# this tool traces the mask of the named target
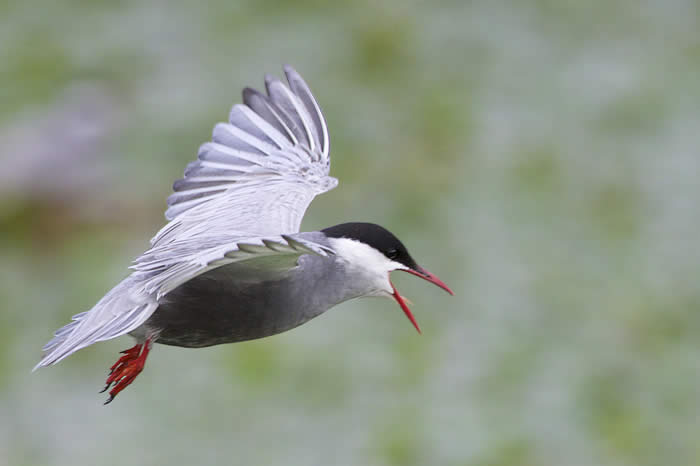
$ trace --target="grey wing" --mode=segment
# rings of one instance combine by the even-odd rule
[[[267,275],[282,274],[296,266],[298,258],[306,253],[327,257],[335,253],[326,245],[291,235],[283,235],[275,238],[253,238],[238,236],[206,236],[202,238],[190,238],[151,248],[138,258],[132,268],[135,272],[105,295],[91,310],[74,316],[73,321],[57,331],[53,339],[44,346],[44,356],[34,369],[56,363],[78,350],[97,342],[115,338],[133,331],[145,322],[157,309],[160,298],[187,281],[207,271],[232,263],[246,263],[260,269]]]
[[[165,215],[170,222],[163,227],[151,241],[153,246],[205,234],[239,231],[262,236],[297,233],[307,207],[316,195],[334,188],[338,181],[330,176],[329,139],[325,120],[317,103],[303,79],[290,66],[284,68],[289,86],[272,77],[266,77],[267,96],[247,87],[243,92],[243,104],[236,104],[230,112],[229,122],[217,124],[214,129],[212,140],[200,146],[197,160],[188,165],[183,178],[174,183],[174,192],[168,199],[169,207]]]
[[[134,274],[139,280],[139,292],[155,296],[157,300],[184,283],[207,271],[229,264],[255,261],[270,272],[284,272],[294,267],[299,256],[306,254],[313,254],[325,257],[336,254],[331,248],[323,244],[293,235],[282,235],[278,237],[225,237],[211,236],[185,239],[152,248],[137,259],[132,267]]]

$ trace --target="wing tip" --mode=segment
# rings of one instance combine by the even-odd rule
[[[308,85],[302,77],[296,70],[296,69],[289,65],[283,65],[283,69],[287,80],[292,90],[295,88],[294,82],[299,82],[303,84],[307,89],[309,89]],[[309,91],[310,94],[310,89]]]
[[[71,352],[57,353],[57,349],[62,345],[58,344],[49,351],[45,351],[40,361],[32,368],[31,373],[35,373],[38,369],[56,364],[69,355],[73,353]]]
[[[244,104],[250,106],[249,103],[253,98],[261,96],[261,93],[257,90],[251,87],[247,86],[242,90],[242,100]]]
[[[299,76],[298,72],[290,65],[288,64],[283,64],[282,68],[284,72],[288,79],[290,75],[294,75]]]
[[[267,92],[269,96],[271,94],[270,89],[270,88],[272,84],[280,81],[278,77],[272,74],[268,73],[267,72],[264,76],[264,81]]]

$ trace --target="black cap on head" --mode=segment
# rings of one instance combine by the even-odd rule
[[[378,250],[389,259],[402,264],[411,269],[416,270],[418,266],[399,239],[386,229],[376,224],[360,222],[350,222],[337,225],[321,230],[326,236],[334,238],[346,238],[356,240],[366,244]]]

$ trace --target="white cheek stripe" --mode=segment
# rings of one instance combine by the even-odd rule
[[[377,250],[366,244],[359,241],[347,238],[329,238],[332,247],[340,258],[354,266],[359,266],[378,273],[385,272],[389,272],[393,270],[406,268],[401,264],[393,261],[389,259]]]
[[[357,276],[357,279],[365,282],[370,295],[374,292],[387,293],[391,294],[393,290],[389,281],[389,272],[394,270],[405,269],[405,266],[389,259],[377,250],[366,244],[359,241],[347,238],[328,238],[332,248],[335,250],[337,257],[345,262],[347,267],[352,274]]]

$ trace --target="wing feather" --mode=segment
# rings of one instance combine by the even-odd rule
[[[290,67],[284,67],[289,86],[271,76],[266,77],[267,96],[249,88],[243,90],[243,104],[235,104],[230,113],[228,123],[219,123],[213,128],[212,141],[201,145],[198,154],[198,160],[188,165],[183,178],[173,185],[174,192],[168,199],[166,218],[171,221],[152,239],[151,244],[155,245],[162,241],[171,241],[203,231],[247,231],[251,233],[276,235],[297,232],[306,209],[315,196],[336,186],[338,181],[329,176],[329,141],[327,128],[320,108],[303,79]]]
[[[275,127],[257,114],[250,108],[244,105],[235,104],[232,109],[229,118],[231,124],[251,133],[255,135],[260,139],[264,139],[276,145],[277,149],[286,149],[292,147],[291,141]]]
[[[151,295],[155,294],[157,300],[182,284],[203,273],[223,265],[271,256],[287,255],[297,257],[304,254],[313,254],[325,257],[336,253],[330,248],[315,242],[289,235],[284,235],[274,238],[233,237],[228,236],[194,237],[169,243],[161,246],[155,246],[138,258],[131,267],[135,272],[135,276],[140,277],[139,291]]]
[[[284,70],[292,91],[298,96],[305,106],[314,123],[316,132],[316,137],[319,144],[321,154],[327,162],[329,151],[329,139],[327,126],[319,105],[313,96],[308,86],[297,72],[291,67],[287,65]]]
[[[293,94],[289,88],[276,78],[270,78],[268,85],[271,100],[279,107],[283,115],[287,116],[292,123],[294,132],[297,137],[309,150],[309,154],[313,156],[317,146],[316,140],[311,131],[311,119],[303,105],[297,96]]]
[[[243,100],[245,104],[263,119],[275,127],[288,138],[291,144],[295,146],[299,144],[298,140],[291,129],[291,121],[285,118],[282,113],[268,97],[251,88],[245,88],[243,92]]]

